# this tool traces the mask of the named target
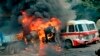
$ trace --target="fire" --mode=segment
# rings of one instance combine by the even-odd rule
[[[33,16],[29,16],[26,12],[22,12],[22,14],[23,18],[22,18],[21,22],[24,28],[26,26],[28,29],[27,30],[31,31],[29,32],[33,31],[33,30],[38,32],[40,42],[44,37],[45,39],[45,34],[44,30],[48,27],[49,27],[49,25],[53,26],[57,29],[55,30],[59,30],[61,24],[60,20],[55,17],[52,17],[52,18],[48,20],[44,20],[43,18],[37,18]]]
[[[51,18],[50,20],[46,21],[40,18],[35,19],[37,20],[32,21],[32,24],[31,22],[29,29],[30,27],[30,31],[34,30],[37,31],[40,38],[40,42],[42,38],[43,40],[43,36],[45,39],[45,34],[44,30],[48,27],[50,26],[48,25],[54,26],[56,29],[57,31],[60,27],[61,22],[56,18]]]
[[[23,38],[23,31],[20,32],[20,33],[16,35],[18,40],[22,40]]]
[[[25,26],[30,25],[31,21],[32,23],[33,17],[31,16],[27,16],[29,15],[25,12],[22,12],[22,15],[23,17],[21,21],[22,25]]]
[[[26,12],[22,12],[23,19],[22,17],[21,23],[23,27],[27,27],[28,29],[27,30],[31,31],[29,32],[33,31],[37,31],[38,35],[39,35],[40,45],[40,49],[43,49],[44,45],[43,41],[45,38],[45,34],[44,30],[48,27],[50,26],[48,25],[50,25],[56,28],[56,30],[59,30],[61,24],[60,20],[55,17],[52,17],[52,18],[48,20],[44,20],[43,18],[37,18],[34,16],[29,16]],[[40,50],[40,52],[41,52],[41,51]]]

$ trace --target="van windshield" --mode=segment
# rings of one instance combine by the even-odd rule
[[[94,24],[87,24],[88,30],[94,30],[95,28]]]

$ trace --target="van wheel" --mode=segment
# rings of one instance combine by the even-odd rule
[[[69,49],[73,47],[72,44],[71,40],[65,40],[64,45],[65,45],[64,48]]]

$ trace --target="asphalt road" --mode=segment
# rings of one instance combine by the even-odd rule
[[[97,44],[93,44],[86,47],[82,47],[74,48],[68,50],[62,53],[64,53],[65,54],[61,56],[96,56],[95,51],[99,49],[100,47],[100,43]]]
[[[99,49],[100,47],[100,43],[96,44],[94,44],[84,47],[80,47],[68,49],[67,50],[63,49],[60,48],[53,44],[48,44],[44,45],[44,50],[41,51],[47,55],[39,55],[38,49],[40,49],[38,47],[32,48],[33,47],[29,48],[32,50],[25,50],[19,53],[20,54],[9,55],[5,55],[5,53],[2,54],[2,52],[0,52],[1,53],[0,56],[96,56],[95,53],[95,51]],[[56,48],[55,49],[55,47],[56,47]],[[58,49],[57,50],[57,48],[58,48]],[[59,50],[60,50],[60,51],[59,52]]]

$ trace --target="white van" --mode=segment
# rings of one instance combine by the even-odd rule
[[[62,30],[61,36],[64,41],[66,47],[71,48],[69,47],[75,46],[84,45],[90,43],[95,42],[100,40],[98,36],[98,31],[96,27],[95,22],[87,20],[70,20],[72,21],[68,21],[65,25],[65,26]]]

